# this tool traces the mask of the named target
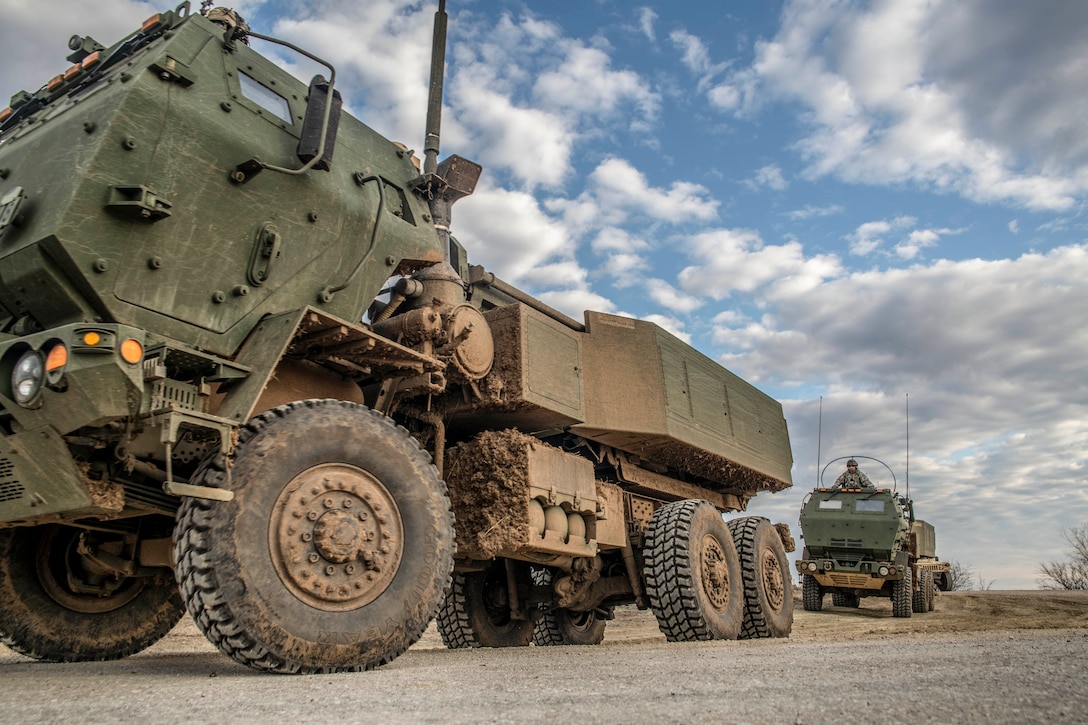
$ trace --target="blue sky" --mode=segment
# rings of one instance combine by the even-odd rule
[[[451,27],[441,154],[459,153],[486,168],[476,194],[455,206],[452,228],[475,262],[577,318],[587,308],[652,319],[783,402],[795,457],[793,490],[755,499],[749,511],[796,526],[800,502],[816,480],[817,460],[866,454],[888,462],[902,487],[907,463],[906,395],[910,402],[910,484],[919,514],[936,525],[940,556],[971,567],[996,588],[1033,588],[1039,562],[1064,556],[1061,528],[1088,523],[1088,382],[1088,246],[1084,211],[1088,190],[1088,3],[1049,0],[675,2],[448,0]],[[332,61],[350,111],[379,131],[418,150],[422,145],[431,20],[437,2],[248,0],[234,4],[256,30],[290,40]],[[162,6],[134,1],[0,0],[0,27],[7,59],[0,71],[0,97],[37,85],[64,68],[67,36],[90,33],[108,45]]]

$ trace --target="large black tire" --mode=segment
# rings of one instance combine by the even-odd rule
[[[76,549],[82,530],[63,526],[50,525],[37,527],[0,530],[0,641],[16,652],[41,660],[56,662],[80,662],[118,659],[140,652],[165,636],[181,618],[185,609],[169,568],[147,577],[130,577],[117,583],[86,568]],[[90,540],[108,541],[111,535],[98,532],[85,532]]]
[[[814,576],[806,574],[803,578],[802,591],[802,601],[804,610],[809,611],[821,611],[823,602],[823,591],[821,586]]]
[[[860,605],[860,596],[853,594],[842,593],[836,592],[832,592],[832,602],[833,606],[845,608],[858,608]]]
[[[175,533],[176,574],[190,614],[210,641],[235,661],[256,669],[284,673],[311,673],[370,669],[393,660],[419,638],[439,607],[452,570],[453,520],[446,490],[428,456],[408,434],[387,417],[357,404],[335,400],[308,400],[285,405],[255,417],[241,430],[230,465],[217,455],[194,477],[196,484],[233,490],[233,502],[187,498],[180,508]]]
[[[911,569],[907,567],[904,574],[904,578],[893,583],[892,592],[892,599],[893,617],[908,618],[912,615],[912,574]]]
[[[731,520],[728,524],[740,560],[745,601],[745,609],[740,639],[788,637],[792,629],[794,607],[792,583],[785,548],[776,528],[769,520],[761,517],[743,517]]]
[[[542,607],[540,616],[535,625],[532,637],[532,644],[539,646],[580,645],[596,645],[603,641],[607,621],[611,616],[611,608],[604,611],[593,610],[586,612],[578,612],[567,609],[552,607]],[[533,584],[537,586],[546,586],[552,583],[553,574],[550,569],[539,568],[532,571]]]
[[[745,604],[740,563],[731,534],[720,513],[708,502],[697,500],[684,500],[662,506],[653,514],[646,533],[644,554],[646,592],[660,629],[669,641],[689,641],[738,638],[743,624]]]
[[[532,639],[536,617],[516,619],[512,616],[505,561],[494,560],[486,571],[455,574],[450,588],[438,614],[437,628],[445,645],[451,649],[486,647],[493,648],[527,646]]]
[[[936,598],[938,594],[938,588],[935,581],[935,577],[931,575],[931,585],[927,590],[927,603],[926,601],[927,611],[934,611],[935,609]]]
[[[924,613],[928,611],[928,603],[932,598],[932,573],[927,570],[922,570],[919,574],[919,579],[918,590],[912,594],[912,609],[913,613]]]

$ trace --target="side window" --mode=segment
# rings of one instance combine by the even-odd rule
[[[289,124],[293,123],[289,104],[286,98],[262,84],[248,74],[240,71],[238,76],[243,96],[267,111]]]
[[[874,500],[858,499],[855,503],[855,510],[858,512],[869,512],[882,513],[885,508],[885,501],[881,499]]]

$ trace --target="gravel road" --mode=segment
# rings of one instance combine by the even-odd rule
[[[236,665],[215,651],[187,619],[171,635],[144,653],[122,661],[64,665],[36,663],[0,647],[0,709],[6,722],[262,722],[511,723],[527,722],[630,723],[738,722],[837,723],[852,722],[971,723],[1088,722],[1088,593],[968,592],[941,595],[936,612],[895,620],[886,601],[866,600],[859,611],[828,607],[820,614],[798,610],[791,639],[666,644],[651,614],[630,608],[619,609],[602,646],[447,651],[431,627],[420,642],[390,665],[374,672],[303,677],[264,675]]]

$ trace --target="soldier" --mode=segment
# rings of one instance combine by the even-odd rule
[[[874,489],[875,487],[867,476],[858,469],[858,462],[853,459],[847,460],[847,470],[836,479],[833,489],[851,488]]]

